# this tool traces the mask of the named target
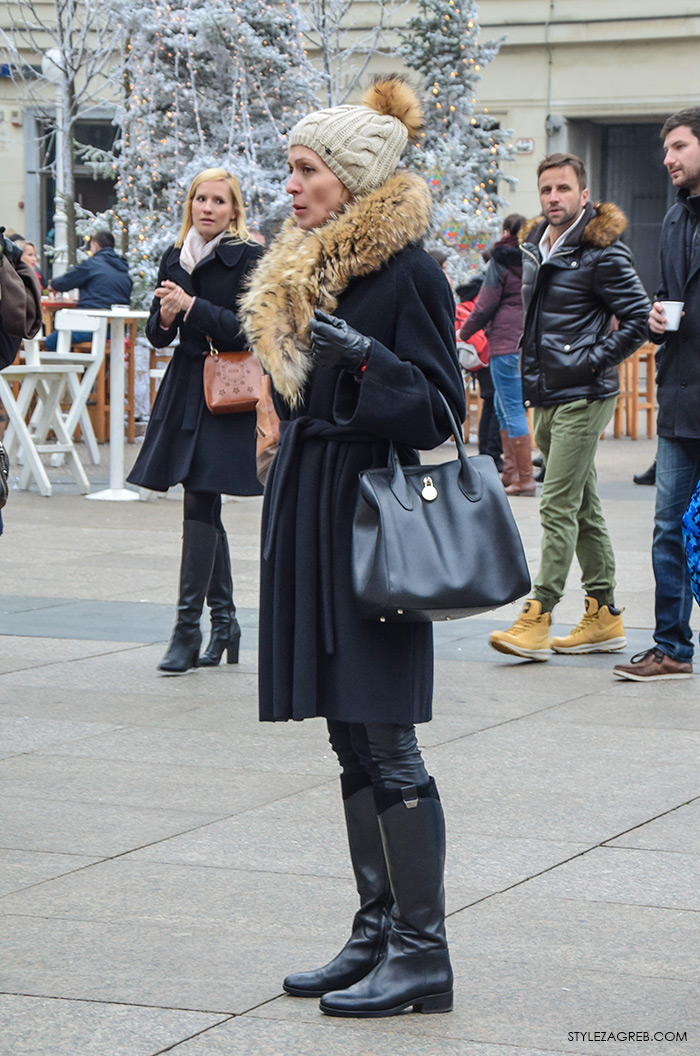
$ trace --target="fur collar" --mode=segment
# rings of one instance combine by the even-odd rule
[[[606,202],[598,202],[590,205],[593,216],[586,224],[581,234],[580,243],[590,245],[599,248],[605,248],[610,245],[623,234],[627,226],[627,218],[621,209],[612,203]],[[524,224],[519,233],[519,240],[521,244],[530,241],[529,236],[534,233],[533,241],[538,243],[546,228],[547,224],[543,216],[539,216]]]
[[[396,252],[424,238],[430,225],[431,199],[427,184],[417,175],[402,171],[393,175],[380,188],[352,202],[342,213],[319,228],[308,231],[299,230],[293,217],[289,218],[252,275],[250,283],[240,302],[240,315],[252,349],[272,378],[275,388],[291,407],[299,405],[312,364],[309,349],[309,321],[316,307],[333,314],[340,297],[352,280],[378,271]]]

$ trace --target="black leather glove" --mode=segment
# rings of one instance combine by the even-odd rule
[[[359,377],[371,351],[371,339],[361,334],[349,326],[346,321],[317,309],[310,323],[311,335],[311,349],[316,363],[323,367],[341,367]]]

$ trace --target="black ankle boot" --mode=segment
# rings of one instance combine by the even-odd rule
[[[444,928],[444,881],[445,840],[444,817],[433,778],[426,785],[376,793],[380,827],[395,905],[385,955],[373,970],[352,987],[325,994],[320,1001],[321,1010],[329,1015],[354,1017],[384,1017],[397,1014],[409,1007],[418,1012],[447,1012],[453,1008],[453,979]]]
[[[226,650],[228,664],[238,664],[241,633],[240,626],[236,618],[233,600],[233,586],[229,547],[225,530],[218,529],[216,552],[207,594],[207,601],[211,614],[211,636],[206,650],[199,658],[199,667],[217,666],[220,662],[222,654]]]
[[[373,792],[369,784],[352,791],[352,782],[341,779],[343,785],[344,805],[349,847],[360,901],[360,908],[353,920],[352,934],[343,948],[329,963],[316,970],[292,974],[284,978],[283,987],[288,994],[299,997],[319,997],[330,991],[348,988],[370,972],[383,956],[389,929],[392,899]]]
[[[211,525],[192,520],[185,520],[183,526],[183,537],[177,622],[167,653],[157,668],[166,673],[181,673],[198,666],[201,643],[200,621],[207,585],[210,579],[216,545],[216,529]]]
[[[644,473],[634,475],[633,478],[635,484],[653,486],[656,482],[656,459],[653,463]]]

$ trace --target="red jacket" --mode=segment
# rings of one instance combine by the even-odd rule
[[[479,358],[482,362],[482,366],[488,365],[489,359],[489,349],[488,340],[483,329],[479,329],[468,338],[468,343],[472,345],[475,349]],[[473,300],[460,302],[456,307],[456,330],[458,341],[460,338],[460,330],[475,308],[476,302]]]

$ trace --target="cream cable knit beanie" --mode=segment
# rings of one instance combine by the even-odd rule
[[[377,78],[358,105],[344,105],[314,112],[297,123],[289,136],[289,146],[304,145],[317,154],[356,198],[379,187],[394,173],[408,138],[415,139],[420,132],[422,119],[420,103],[414,91],[403,78],[394,75]]]

